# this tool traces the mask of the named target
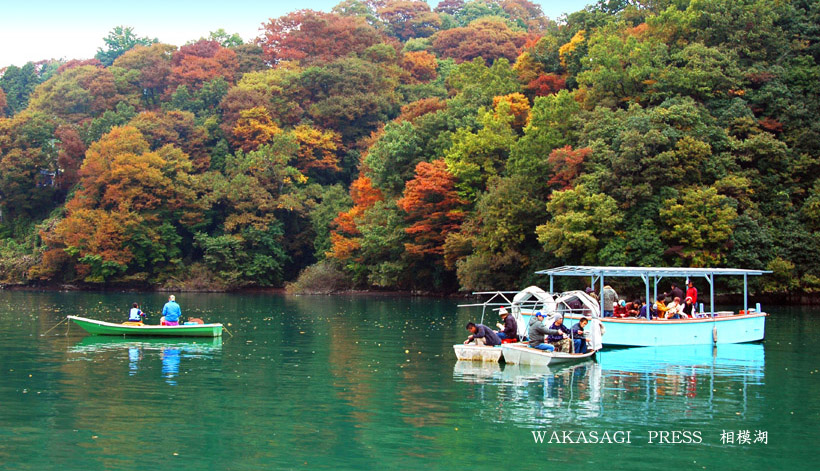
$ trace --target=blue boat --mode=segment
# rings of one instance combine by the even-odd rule
[[[549,276],[551,293],[554,285],[554,276],[588,277],[592,286],[600,289],[600,301],[596,301],[585,292],[576,291],[556,296],[556,313],[574,320],[585,316],[599,318],[602,326],[602,346],[662,346],[730,344],[761,341],[765,336],[765,321],[767,314],[761,310],[760,305],[750,310],[748,304],[748,276],[762,275],[771,272],[760,270],[749,270],[729,268],[678,268],[636,267],[564,266],[535,273]],[[605,279],[610,277],[639,277],[645,282],[646,300],[657,298],[658,284],[663,278],[686,278],[703,277],[710,286],[709,309],[705,309],[702,304],[697,317],[680,319],[659,319],[599,317],[604,310],[603,306]],[[716,311],[714,305],[714,281],[716,276],[743,276],[743,307],[742,311]],[[522,311],[520,316],[525,326],[534,311]],[[650,299],[650,284],[653,288],[654,297]]]

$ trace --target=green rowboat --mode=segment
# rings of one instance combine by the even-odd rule
[[[101,321],[75,316],[66,316],[92,335],[133,336],[152,336],[175,337],[218,337],[222,336],[223,324],[205,324],[170,326],[149,325],[137,326],[119,324]]]

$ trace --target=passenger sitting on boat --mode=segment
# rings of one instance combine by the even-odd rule
[[[680,297],[675,297],[672,302],[667,305],[666,304],[666,308],[665,319],[681,319],[681,310],[683,306],[680,303]]]
[[[497,326],[500,330],[495,332],[502,341],[507,340],[518,341],[517,328],[517,323],[514,317],[510,315],[506,308],[501,307],[499,311],[503,324],[497,322]]]
[[[161,325],[170,326],[175,326],[179,325],[179,319],[181,315],[181,311],[180,306],[176,303],[174,295],[169,295],[169,301],[163,306],[162,314]]]
[[[660,319],[666,319],[666,313],[667,309],[665,303],[665,297],[662,295],[658,295],[656,302],[653,306],[654,316]]]
[[[554,351],[555,347],[549,343],[545,343],[545,336],[550,335],[560,334],[561,332],[557,330],[549,329],[543,324],[544,314],[539,311],[531,317],[528,326],[528,331],[529,347],[547,351]]]
[[[695,307],[692,298],[687,296],[685,303],[683,306],[682,311],[683,314],[690,318],[694,318],[695,314]]]
[[[626,317],[628,313],[627,312],[626,304],[625,300],[621,300],[614,304],[613,309],[613,317],[622,318]]]
[[[642,298],[641,297],[640,303],[640,307],[638,315],[639,318],[644,318],[649,319],[650,312],[649,306],[647,306],[646,301]]]
[[[477,345],[495,346],[501,344],[501,340],[493,330],[482,324],[476,324],[470,322],[466,325],[466,329],[472,333],[463,344],[468,344],[473,341]]]
[[[577,323],[572,326],[571,331],[573,339],[574,353],[578,353],[582,354],[587,353],[588,349],[586,340],[584,337],[584,329],[589,322],[589,318],[584,317]]]
[[[572,353],[572,343],[569,337],[571,333],[567,327],[563,325],[563,318],[558,316],[550,327],[550,329],[555,331],[558,333],[549,334],[547,338],[549,344],[553,345],[556,351],[568,353]]]
[[[627,316],[632,317],[636,317],[640,316],[641,304],[640,300],[636,299],[626,305],[627,312]]]
[[[132,308],[130,309],[128,322],[134,322],[141,323],[146,316],[139,308],[138,303],[133,303]]]

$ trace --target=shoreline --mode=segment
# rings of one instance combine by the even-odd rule
[[[254,287],[224,290],[217,289],[207,290],[192,290],[157,288],[128,288],[112,286],[107,287],[97,286],[57,285],[0,285],[0,291],[57,292],[95,292],[144,293],[208,293],[231,294],[266,294],[292,296],[330,296],[347,295],[369,297],[403,296],[412,297],[443,298],[459,298],[470,297],[469,293],[443,293],[394,290],[344,290],[331,293],[301,294],[291,294],[283,287],[279,288],[269,287]]]
[[[344,290],[331,293],[301,294],[289,294],[284,287],[279,288],[267,287],[254,287],[225,290],[214,289],[210,290],[177,290],[161,288],[127,288],[111,286],[107,287],[74,285],[23,285],[13,284],[11,285],[0,285],[0,291],[18,291],[67,292],[71,291],[88,292],[183,293],[263,294],[291,296],[346,296],[379,297],[396,296],[407,297],[444,298],[467,298],[471,297],[470,293],[464,292],[443,293],[414,291],[392,290],[370,290],[366,289],[352,290]],[[763,293],[751,295],[749,299],[750,303],[803,306],[820,305],[820,293],[793,292],[795,293]],[[742,303],[742,293],[724,293],[715,295],[716,302],[730,304],[737,304]]]

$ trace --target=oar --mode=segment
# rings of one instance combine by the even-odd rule
[[[67,316],[66,318],[61,321],[55,325],[47,331],[45,333],[41,334],[41,336],[45,336],[46,335],[52,331],[57,327],[63,323],[69,320]]]

